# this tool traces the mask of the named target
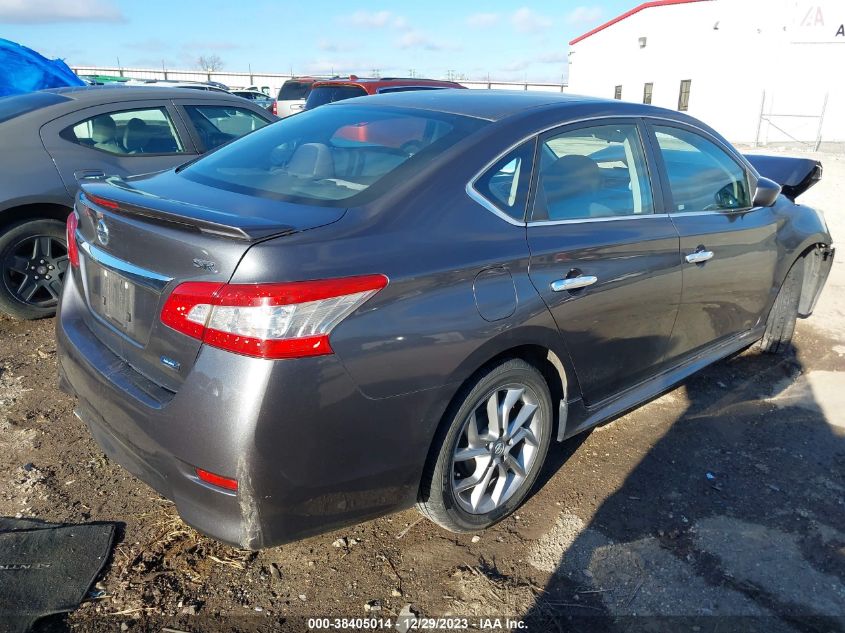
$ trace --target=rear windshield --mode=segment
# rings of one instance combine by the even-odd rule
[[[313,82],[305,82],[293,80],[289,80],[284,83],[279,92],[278,99],[282,101],[302,100],[306,99],[310,91],[311,86]]]
[[[307,204],[330,206],[355,206],[369,201],[412,175],[447,149],[485,125],[484,121],[455,115],[414,110],[395,110],[352,105],[318,108],[275,123],[227,145],[180,170],[183,176],[196,182],[231,191]]]
[[[324,86],[319,86],[313,89],[308,96],[306,103],[305,109],[310,109],[322,105],[333,102],[366,95],[366,91],[362,88],[358,86],[346,85],[328,85]]]
[[[24,94],[8,96],[0,98],[0,123],[24,114],[68,100],[68,98],[58,94],[47,92],[33,92]]]

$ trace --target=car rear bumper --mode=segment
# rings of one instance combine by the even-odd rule
[[[271,546],[411,506],[415,502],[421,473],[435,429],[451,394],[450,386],[383,399],[366,398],[356,387],[336,356],[280,361],[255,359],[204,346],[177,394],[167,391],[144,378],[100,343],[82,319],[87,307],[68,274],[57,324],[60,378],[63,389],[78,397],[77,413],[107,455],[173,502],[184,520],[202,532],[233,545],[253,549]],[[198,480],[196,467],[239,480],[237,494]]]

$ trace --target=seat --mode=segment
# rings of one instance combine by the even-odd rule
[[[597,164],[588,157],[574,154],[561,157],[544,169],[541,175],[541,189],[542,197],[545,201],[545,213],[540,212],[544,217],[537,217],[534,219],[562,220],[607,215],[611,214],[611,209],[595,201],[602,184],[601,171]]]
[[[91,120],[91,138],[94,143],[93,147],[112,153],[120,154],[125,153],[125,149],[117,140],[117,127],[115,121],[111,116],[106,114],[95,117]]]
[[[123,144],[127,152],[131,154],[145,153],[147,145],[150,139],[151,135],[148,125],[142,120],[136,117],[129,120],[124,129],[123,138]]]
[[[327,146],[321,143],[307,143],[297,147],[287,164],[286,170],[289,175],[317,180],[335,177],[334,166],[331,151]]]

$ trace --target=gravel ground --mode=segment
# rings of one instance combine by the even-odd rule
[[[763,357],[752,350],[708,368],[677,389],[606,426],[552,448],[537,491],[517,515],[478,535],[455,535],[443,531],[409,511],[256,554],[218,544],[181,523],[172,506],[104,456],[72,413],[73,401],[57,390],[52,320],[24,324],[0,318],[0,505],[0,516],[33,517],[49,521],[119,521],[119,542],[98,586],[103,593],[72,614],[44,620],[39,630],[159,631],[164,625],[180,631],[241,630],[306,630],[306,616],[395,617],[410,607],[421,616],[465,616],[479,628],[483,617],[519,618],[536,631],[577,630],[845,631],[845,268],[841,252],[816,315],[798,324],[794,353],[784,358]],[[826,210],[833,234],[845,235],[845,218],[839,206],[845,195],[845,157],[825,155],[825,179],[803,201]]]

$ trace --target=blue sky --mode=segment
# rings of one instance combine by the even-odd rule
[[[492,79],[559,82],[566,71],[568,40],[637,5],[637,0],[584,0],[580,3],[545,0],[523,4],[502,0],[487,0],[483,3],[440,0],[413,2],[318,0],[287,2],[263,0],[0,0],[0,36],[27,45],[47,56],[64,58],[70,65],[116,65],[118,57],[123,67],[194,68],[199,55],[219,55],[226,70],[287,73],[355,73],[368,76],[376,68],[383,75],[406,75],[412,68],[419,75],[442,77],[450,70],[469,79]]]

